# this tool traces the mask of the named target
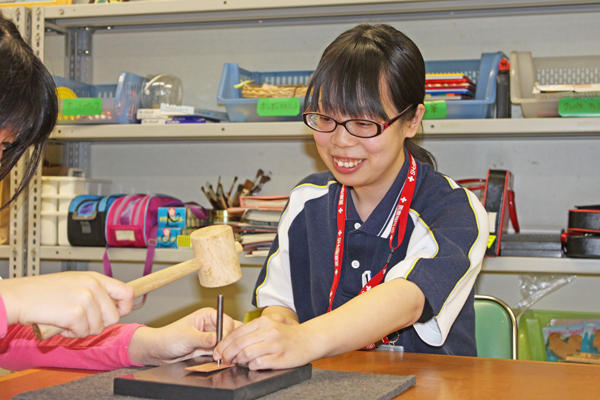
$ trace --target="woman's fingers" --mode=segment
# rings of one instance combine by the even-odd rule
[[[261,317],[234,330],[218,344],[215,350],[215,360],[222,359],[227,362],[246,363],[251,360],[267,353],[276,351],[280,347],[279,340],[279,324],[268,318]]]
[[[118,312],[118,316],[124,316],[130,313],[133,307],[133,288],[122,282],[98,273],[94,273],[95,277],[111,299],[112,299]]]

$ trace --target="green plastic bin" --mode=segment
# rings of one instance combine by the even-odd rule
[[[560,318],[563,319],[600,319],[600,313],[547,310],[528,310],[520,317],[518,327],[518,359],[523,360],[529,360],[546,361],[546,350],[543,335],[542,328],[548,325],[552,319]]]

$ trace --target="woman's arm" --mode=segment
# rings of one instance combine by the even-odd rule
[[[129,355],[132,363],[138,365],[157,365],[174,362],[194,356],[212,354],[212,350],[216,344],[217,311],[212,308],[202,308],[166,326],[159,328],[142,327],[136,330],[131,340],[129,348]],[[241,325],[241,323],[224,314],[223,319],[223,336],[225,337],[236,327]]]
[[[332,312],[324,314],[298,325],[289,325],[278,322],[270,318],[259,318],[234,331],[215,348],[215,359],[223,359],[227,362],[247,363],[251,369],[286,368],[302,365],[317,359],[361,348],[377,341],[386,335],[397,330],[414,324],[421,316],[425,301],[424,295],[416,285],[404,279],[396,279],[382,284],[354,298]]]
[[[107,326],[117,323],[120,317],[127,314],[131,311],[133,303],[133,289],[124,283],[96,272],[74,271],[0,280],[0,291],[6,310],[6,325],[15,324],[30,325],[34,323],[53,325],[66,329],[63,335],[71,337],[84,337],[89,335],[98,334]]]
[[[209,308],[203,308],[169,325],[159,328],[152,328],[136,324],[119,324],[106,328],[101,334],[84,338],[68,338],[58,335],[43,341],[37,341],[30,326],[10,325],[5,336],[0,339],[0,367],[17,370],[34,367],[55,367],[102,370],[107,370],[135,365],[156,365],[175,362],[179,359],[205,354],[211,354],[216,342],[216,310]],[[224,314],[223,333],[225,336],[241,323]]]

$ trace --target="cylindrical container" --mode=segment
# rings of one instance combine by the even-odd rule
[[[209,210],[209,223],[210,225],[217,224],[227,224],[229,221],[229,215],[227,210],[216,210],[212,209],[214,210]]]
[[[500,62],[497,76],[496,105],[496,118],[511,118],[510,82],[510,63],[508,59],[502,58]]]

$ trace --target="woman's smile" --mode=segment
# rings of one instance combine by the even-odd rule
[[[333,164],[334,168],[338,171],[342,173],[350,173],[356,171],[365,159],[354,158],[340,157],[332,156]]]

